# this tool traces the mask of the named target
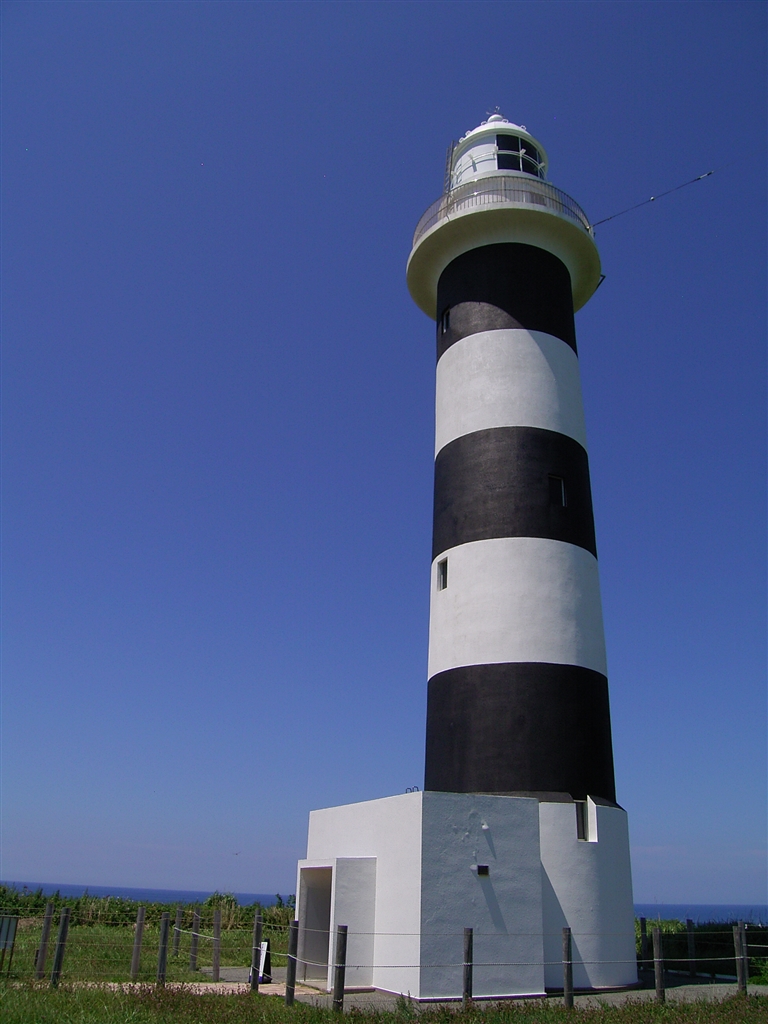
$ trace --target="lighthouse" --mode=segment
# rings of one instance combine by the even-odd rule
[[[461,996],[461,934],[469,926],[474,931],[474,996],[488,998],[541,994],[562,986],[562,927],[572,929],[574,986],[591,991],[633,985],[637,979],[627,813],[616,803],[605,648],[592,501],[574,319],[601,282],[601,265],[591,226],[579,204],[549,182],[547,152],[528,130],[496,113],[449,148],[444,193],[418,221],[407,266],[407,284],[413,300],[436,324],[435,460],[424,791],[311,812],[306,859],[299,863],[296,895],[303,980],[330,988],[335,926],[348,926],[348,985],[400,992],[425,1001]]]
[[[573,311],[586,302],[600,281],[600,261],[588,221],[576,203],[544,180],[548,162],[542,145],[523,128],[495,115],[463,138],[452,153],[450,190],[419,222],[408,267],[408,283],[415,302],[437,322],[436,442],[425,789],[441,791],[502,793],[584,801],[589,797],[615,801],[606,665],[594,525]]]

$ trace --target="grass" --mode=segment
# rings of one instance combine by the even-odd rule
[[[279,998],[260,995],[214,995],[147,986],[131,993],[103,988],[75,988],[64,986],[56,990],[30,984],[0,986],[0,1013],[4,1024],[210,1024],[331,1024],[339,1019],[330,1010],[298,1003],[288,1009]],[[567,1024],[691,1024],[764,1024],[768,1019],[768,999],[757,997],[738,997],[718,1003],[667,1004],[635,1003],[569,1011],[556,1004],[537,1000],[516,1003],[482,1004],[467,1011],[442,1008],[416,1010],[404,1000],[395,1012],[352,1011],[345,1017],[352,1024],[408,1024],[416,1018],[420,1024]]]
[[[134,937],[134,928],[98,924],[71,926],[68,934],[61,980],[94,981],[126,981],[129,976]],[[210,929],[201,933],[198,948],[198,973],[191,974],[189,968],[191,934],[183,932],[180,939],[178,956],[172,954],[172,928],[168,954],[166,980],[173,981],[206,980],[199,970],[212,965],[212,941],[202,935],[210,935]],[[12,977],[16,979],[33,978],[36,952],[39,944],[41,927],[39,919],[20,921],[12,964]],[[252,929],[229,929],[221,932],[221,966],[249,966],[252,960]],[[159,941],[159,927],[150,925],[144,929],[138,981],[151,982],[156,978]],[[287,951],[287,931],[281,926],[265,926],[264,937],[269,939],[272,952]],[[48,949],[46,977],[52,968],[56,932],[54,927]]]

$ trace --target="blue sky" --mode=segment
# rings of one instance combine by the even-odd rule
[[[606,281],[577,318],[607,636],[618,797],[629,813],[637,902],[753,902],[766,900],[765,477],[766,6],[758,3],[10,3],[3,4],[3,508],[2,877],[106,885],[292,892],[310,809],[396,793],[423,782],[434,393],[434,328],[408,297],[404,272],[415,222],[442,189],[445,147],[496,108],[534,133],[548,150],[550,180],[575,198],[594,222],[715,167],[714,176],[596,229]]]

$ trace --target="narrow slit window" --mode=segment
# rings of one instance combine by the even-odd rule
[[[567,507],[567,496],[564,478],[557,476],[549,475],[549,494],[550,504],[559,507]]]
[[[438,590],[446,590],[448,583],[448,563],[447,559],[442,559],[437,566],[437,586]]]
[[[450,327],[450,309],[446,309],[443,313],[441,320],[441,333],[446,334]]]
[[[588,832],[588,813],[586,801],[575,801],[576,817],[576,823],[577,839],[580,841],[588,841],[589,837]]]

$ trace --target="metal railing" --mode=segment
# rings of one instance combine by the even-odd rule
[[[417,244],[427,231],[440,222],[473,209],[496,205],[535,206],[546,208],[574,222],[589,235],[593,237],[593,229],[586,215],[576,202],[565,193],[548,183],[520,174],[491,176],[475,180],[456,187],[443,195],[429,207],[417,224],[413,239],[413,247]]]

